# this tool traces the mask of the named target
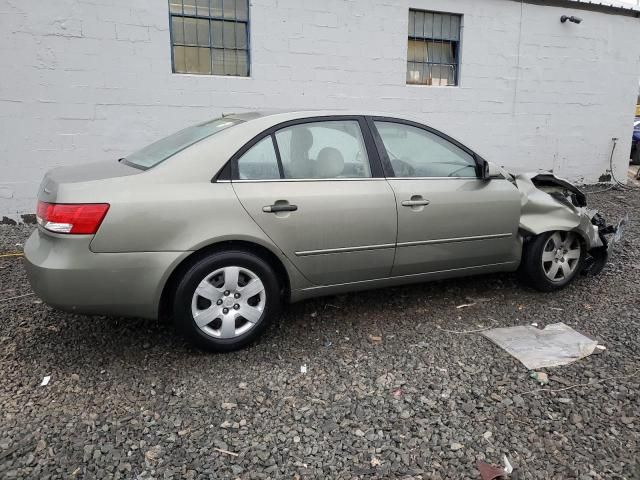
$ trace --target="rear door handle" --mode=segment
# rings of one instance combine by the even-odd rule
[[[297,205],[287,204],[273,204],[275,205],[264,206],[262,209],[263,212],[268,213],[289,212],[296,211],[298,209]]]
[[[401,202],[401,206],[409,207],[426,206],[430,204],[430,201],[425,199],[414,199],[410,200],[406,200]]]

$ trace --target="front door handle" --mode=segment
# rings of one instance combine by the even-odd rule
[[[265,206],[262,208],[262,212],[269,213],[288,212],[297,211],[298,208],[297,205],[287,204],[280,204],[278,203],[273,205]]]
[[[426,206],[430,204],[430,201],[425,199],[415,199],[413,196],[411,200],[406,200],[401,202],[401,205],[407,207],[413,207]]]

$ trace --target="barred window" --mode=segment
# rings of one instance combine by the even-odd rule
[[[458,85],[461,15],[409,9],[409,18],[408,46],[407,63],[407,84],[412,84],[446,86],[454,86]]]
[[[169,0],[171,29],[172,67],[174,73],[182,73],[245,76],[249,76],[250,69],[249,54],[249,7],[248,0]]]

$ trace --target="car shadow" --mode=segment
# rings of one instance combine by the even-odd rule
[[[495,297],[496,292],[513,292],[518,288],[512,275],[495,274],[479,277],[448,280],[354,293],[308,300],[286,306],[282,314],[267,330],[261,339],[252,346],[239,352],[222,355],[213,355],[190,346],[177,332],[170,321],[149,320],[133,318],[76,315],[57,311],[38,303],[26,306],[36,320],[20,324],[15,336],[17,358],[26,362],[36,356],[54,367],[64,370],[77,369],[78,362],[93,364],[96,368],[107,369],[113,364],[123,362],[140,365],[158,362],[165,364],[180,358],[199,359],[206,355],[213,364],[220,358],[242,357],[242,361],[263,361],[277,349],[311,355],[331,343],[336,336],[345,337],[367,330],[384,320],[387,329],[393,329],[394,325],[386,319],[397,318],[400,323],[403,316],[424,316],[427,322],[428,313],[460,303],[469,303],[482,297]]]

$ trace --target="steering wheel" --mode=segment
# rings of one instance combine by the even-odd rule
[[[395,158],[391,160],[391,162],[395,176],[398,177],[410,177],[415,176],[415,170],[408,162]]]
[[[449,174],[448,177],[451,177],[456,176],[457,173],[462,171],[468,168],[474,168],[475,170],[475,166],[471,165],[466,165],[462,167],[458,169],[457,169]]]

